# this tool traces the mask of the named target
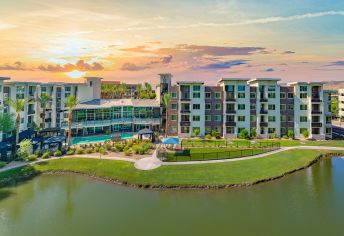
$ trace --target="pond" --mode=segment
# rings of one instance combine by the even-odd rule
[[[344,203],[344,159],[338,158],[324,160],[310,168],[293,174],[279,180],[250,187],[220,190],[166,190],[162,191],[138,189],[110,184],[82,176],[72,175],[44,175],[19,185],[0,190],[0,235],[10,236],[15,235],[37,236],[42,235],[138,235],[142,236],[155,235],[294,235],[343,235]]]

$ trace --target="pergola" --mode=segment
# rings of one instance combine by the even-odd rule
[[[46,128],[42,130],[41,130],[38,132],[39,136],[43,136],[43,137],[47,136],[50,137],[56,135],[60,135],[61,133],[61,128]]]
[[[67,137],[62,135],[60,136],[51,137],[43,141],[43,146],[46,145],[48,145],[49,147],[54,144],[58,144],[60,150],[62,148],[62,144],[66,142]]]
[[[139,140],[142,140],[142,137],[145,135],[149,135],[150,137],[150,139],[153,143],[154,141],[154,132],[151,130],[146,128],[144,129],[143,129],[138,132],[138,136]]]

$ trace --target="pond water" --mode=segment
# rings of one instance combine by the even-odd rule
[[[144,236],[153,235],[287,235],[343,235],[344,215],[344,159],[338,158],[332,158],[321,162],[308,169],[275,181],[250,187],[221,190],[197,190],[179,191],[171,190],[159,191],[138,189],[115,185],[76,175],[44,175],[19,185],[4,189],[0,189],[0,235],[8,236],[17,235],[35,236],[46,235],[52,236],[63,235],[136,235]]]

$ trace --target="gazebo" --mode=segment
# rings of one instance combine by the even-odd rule
[[[138,132],[138,139],[141,140],[143,139],[141,138],[145,135],[149,135],[150,137],[150,139],[153,143],[154,141],[154,132],[151,130],[146,128],[141,130]]]

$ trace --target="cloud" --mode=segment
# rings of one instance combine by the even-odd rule
[[[344,66],[344,61],[340,60],[341,61],[335,61],[330,63],[328,66]]]
[[[146,65],[139,66],[141,65],[137,65],[133,63],[125,63],[121,66],[121,70],[130,71],[139,71],[144,70],[151,67],[148,66]]]
[[[295,52],[293,51],[286,51],[282,52],[282,54],[295,54]]]
[[[127,52],[142,53],[148,53],[152,51],[146,49],[149,47],[145,45],[140,45],[135,47],[129,48],[124,48],[119,50]]]
[[[271,72],[276,71],[272,68],[268,68],[263,71],[267,72]]]
[[[235,66],[245,65],[249,64],[247,62],[247,60],[232,60],[228,61],[220,62],[215,63],[207,64],[200,67],[201,69],[214,70],[225,69],[229,69]]]
[[[17,27],[14,25],[2,22],[0,22],[0,30],[6,30],[9,29]]]
[[[161,58],[161,63],[164,64],[169,64],[172,60],[173,56],[171,55],[167,56]]]
[[[0,70],[16,70],[18,71],[29,70],[29,69],[25,67],[25,66],[22,62],[18,61],[12,64],[8,64],[0,65]]]
[[[72,64],[70,63],[63,65],[55,64],[57,65],[42,65],[37,68],[42,71],[57,72],[69,72],[74,70],[83,71],[99,71],[104,70],[104,67],[99,63],[98,62],[88,63],[83,60],[79,60],[76,64]]]

